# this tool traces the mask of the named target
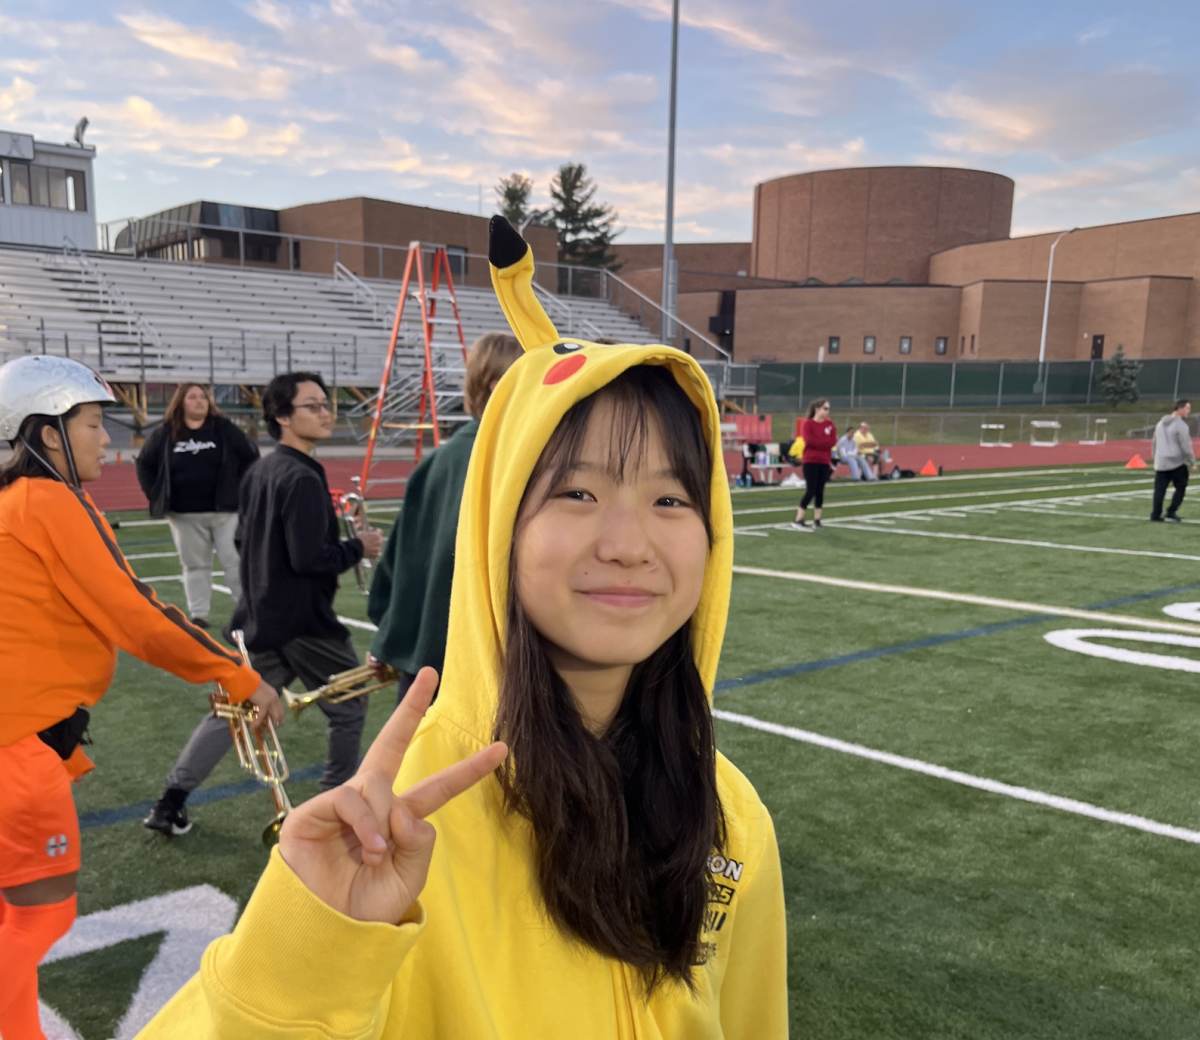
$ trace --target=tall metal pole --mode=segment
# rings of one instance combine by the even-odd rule
[[[1044,379],[1044,368],[1052,278],[1055,250],[1060,241],[1066,236],[1078,229],[1073,228],[1060,234],[1055,240],[1050,249],[1043,318],[1040,341],[1038,375],[1033,389],[1035,393],[1041,392]]]
[[[662,336],[663,342],[669,342],[675,335],[673,318],[675,313],[673,240],[675,173],[675,152],[678,66],[679,0],[673,0],[672,14],[671,57],[669,103],[668,156],[662,299],[663,323]]]

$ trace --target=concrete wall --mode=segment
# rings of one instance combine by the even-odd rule
[[[688,271],[732,275],[748,275],[751,264],[751,242],[733,242],[729,243],[675,243],[674,254],[681,271]],[[615,244],[614,250],[623,265],[619,272],[623,278],[629,273],[651,269],[661,272],[663,255],[663,244]]]
[[[762,288],[737,292],[734,344],[737,361],[817,361],[820,346],[826,346],[830,335],[841,337],[839,361],[936,360],[935,341],[941,335],[950,340],[948,358],[953,356],[963,289],[936,287],[861,287]],[[876,354],[864,355],[862,342],[867,335],[876,336]],[[899,354],[900,336],[912,336],[912,354]],[[715,314],[719,294],[704,294],[710,306],[709,315]],[[697,325],[707,329],[706,314]]]
[[[1014,184],[1009,178],[983,171],[921,167],[849,168],[794,175],[756,185],[751,275],[797,281],[812,279],[835,286],[853,278],[870,285],[896,280],[917,286],[929,282],[929,254],[960,244],[1008,237]]]

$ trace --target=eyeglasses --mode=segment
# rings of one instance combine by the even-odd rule
[[[321,402],[319,403],[304,403],[293,405],[297,409],[304,409],[315,415],[332,411],[331,405],[327,402]]]

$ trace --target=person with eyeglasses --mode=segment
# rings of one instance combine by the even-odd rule
[[[254,669],[279,690],[298,678],[308,691],[322,686],[329,676],[361,665],[347,630],[338,620],[333,607],[339,576],[364,558],[377,559],[383,544],[382,533],[370,527],[355,538],[342,540],[323,466],[312,456],[318,444],[332,435],[333,417],[326,387],[319,373],[295,372],[274,377],[262,396],[266,428],[279,447],[249,467],[240,486],[237,543],[242,563],[242,594],[224,634],[242,630]],[[181,835],[191,829],[184,803],[233,745],[227,722],[210,714],[197,726],[166,780],[164,791],[143,824],[167,835]],[[333,789],[355,774],[367,709],[367,698],[354,698],[339,705],[319,704],[329,721],[329,742],[321,790]]]

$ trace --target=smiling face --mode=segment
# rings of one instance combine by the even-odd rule
[[[530,621],[547,642],[551,662],[558,672],[629,667],[646,659],[690,618],[699,603],[708,551],[708,536],[704,520],[670,465],[657,420],[650,421],[640,457],[632,458],[623,475],[612,471],[615,407],[605,399],[593,409],[574,468],[552,487],[552,468],[529,491],[514,541],[514,574],[518,595]]]

